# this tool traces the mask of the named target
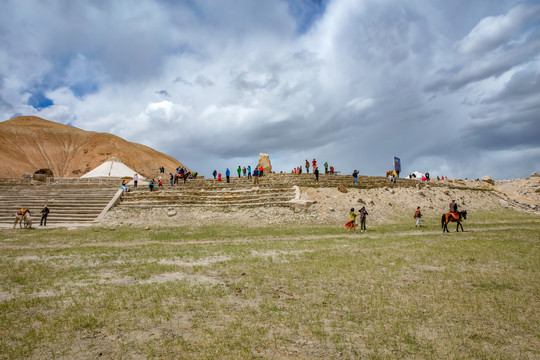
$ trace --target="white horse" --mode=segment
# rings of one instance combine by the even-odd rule
[[[16,228],[18,221],[21,229],[24,222],[24,228],[32,228],[32,224],[31,215],[29,210],[25,209],[24,211],[17,211],[15,215],[15,220],[13,228]]]

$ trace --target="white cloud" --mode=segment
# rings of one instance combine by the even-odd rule
[[[490,16],[483,19],[474,27],[468,35],[457,44],[458,50],[465,54],[476,54],[481,53],[495,49],[500,46],[506,45],[508,42],[520,37],[519,31],[532,21],[538,23],[540,19],[540,5],[536,4],[528,4],[526,5],[519,5],[515,7],[506,14],[497,16]]]

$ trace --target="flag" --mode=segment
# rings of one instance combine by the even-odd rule
[[[394,156],[394,171],[399,172],[401,172],[401,169],[400,158]]]

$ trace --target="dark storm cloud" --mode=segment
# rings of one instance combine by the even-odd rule
[[[490,104],[503,101],[517,101],[530,99],[532,97],[539,101],[540,95],[540,70],[536,71],[534,69],[526,68],[528,69],[521,70],[512,75],[505,87],[500,93],[484,100],[483,103]]]
[[[538,121],[538,115],[540,111],[540,104],[534,108],[514,114],[501,117],[490,121],[486,124],[469,126],[464,132],[463,140],[470,143],[470,147],[485,150],[500,150],[515,149],[540,148],[540,121]]]

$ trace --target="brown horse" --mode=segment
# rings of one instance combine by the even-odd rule
[[[456,220],[454,213],[449,213],[451,212],[442,215],[441,223],[442,229],[443,227],[443,232],[449,232],[447,226],[449,222],[457,222],[457,224],[456,231],[459,232],[460,225],[463,233],[463,227],[461,221],[467,217],[467,211],[460,211],[456,214],[458,214],[458,218]]]

